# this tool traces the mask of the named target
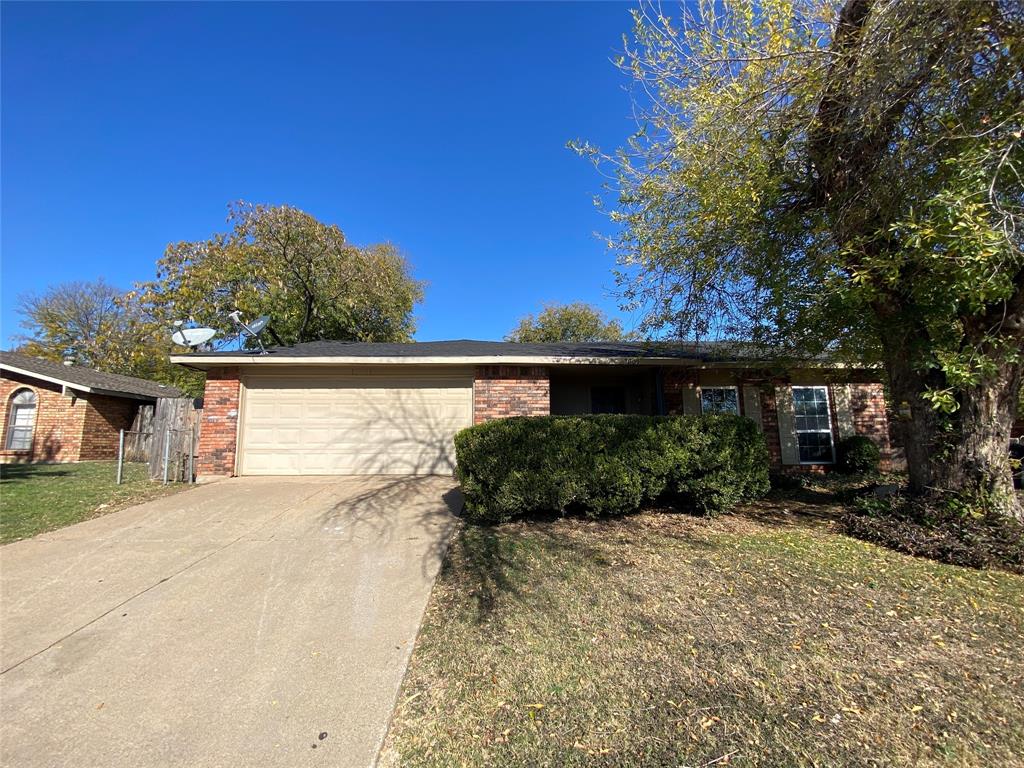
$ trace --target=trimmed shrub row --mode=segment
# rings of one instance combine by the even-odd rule
[[[763,435],[751,419],[729,415],[666,417],[623,415],[587,416],[516,417],[492,421],[463,430],[456,435],[457,474],[465,496],[465,515],[470,522],[497,523],[520,515],[549,512],[576,513],[591,517],[620,515],[636,511],[644,505],[661,500],[708,515],[729,511],[738,503],[768,491],[768,453]]]

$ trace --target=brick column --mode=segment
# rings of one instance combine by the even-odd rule
[[[475,373],[474,388],[474,423],[478,424],[495,419],[513,416],[542,416],[550,414],[550,381],[548,368],[541,366],[478,366]]]
[[[678,368],[665,368],[663,374],[663,399],[666,415],[678,416],[684,414],[684,391],[693,390],[697,382],[697,372],[690,369]]]
[[[233,476],[234,472],[238,424],[240,385],[238,367],[209,370],[206,378],[196,471],[197,477]]]
[[[779,429],[775,385],[782,382],[772,381],[769,386],[761,389],[759,394],[761,409],[761,424],[769,452],[770,468],[777,471],[782,469],[782,452]]]
[[[884,471],[892,470],[893,454],[890,438],[890,431],[883,385],[879,383],[856,383],[851,385],[851,408],[855,433],[869,437],[879,447],[881,455],[880,468]]]

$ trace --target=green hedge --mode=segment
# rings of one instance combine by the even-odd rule
[[[590,517],[626,514],[658,499],[705,514],[726,512],[739,502],[765,493],[768,489],[768,455],[764,437],[751,419],[729,415],[669,417],[601,415],[585,416],[517,417],[492,421],[463,430],[456,435],[457,472],[465,497],[465,515],[472,522],[501,522],[519,515],[542,512],[580,513]]]

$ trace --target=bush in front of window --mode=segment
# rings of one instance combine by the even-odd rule
[[[492,421],[465,429],[456,435],[457,475],[465,495],[465,517],[475,523],[495,523],[534,513],[581,514],[590,518],[627,514],[659,501],[707,515],[728,512],[738,503],[767,493],[769,459],[764,437],[752,420],[732,415],[661,417],[630,415],[577,416],[516,417]]]
[[[841,440],[838,445],[838,468],[843,472],[850,474],[862,474],[864,473],[877,472],[881,458],[881,454],[877,445],[868,437],[861,435],[854,435]]]

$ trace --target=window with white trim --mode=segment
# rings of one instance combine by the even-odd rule
[[[828,391],[826,386],[793,386],[792,390],[794,410],[794,423],[799,450],[800,463],[834,463],[833,439]]]
[[[739,415],[739,405],[738,388],[733,386],[725,387],[700,387],[700,399],[701,413],[706,414],[724,413]]]
[[[31,449],[36,415],[36,395],[31,389],[22,389],[15,392],[11,400],[7,434],[5,444],[7,450],[26,451]]]

